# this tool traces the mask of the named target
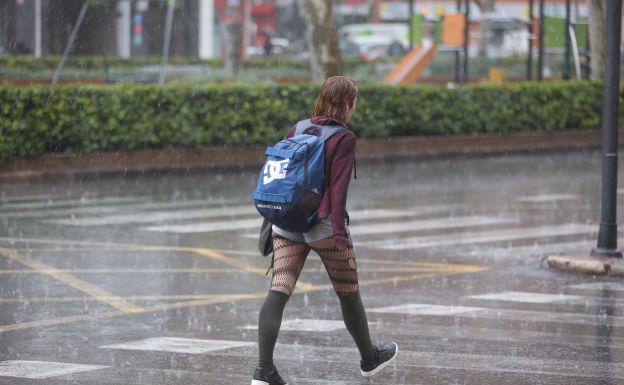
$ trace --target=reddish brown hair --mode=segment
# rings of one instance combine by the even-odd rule
[[[335,76],[327,78],[324,82],[317,100],[314,116],[325,116],[333,119],[344,126],[347,125],[349,116],[348,113],[353,108],[358,91],[358,89],[354,81],[349,78],[342,76]]]

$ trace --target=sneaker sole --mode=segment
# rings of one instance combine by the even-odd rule
[[[388,360],[383,363],[376,368],[371,371],[367,372],[365,372],[361,370],[361,375],[365,377],[371,377],[375,375],[384,368],[395,360],[398,354],[399,349],[397,344],[393,342],[396,348],[395,350],[395,354]]]
[[[257,380],[252,380],[251,385],[271,385],[268,382]],[[288,385],[288,383],[284,384],[287,385]]]

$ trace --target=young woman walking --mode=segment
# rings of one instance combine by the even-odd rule
[[[345,210],[348,186],[355,166],[355,154],[356,136],[346,127],[356,106],[357,87],[351,79],[340,76],[327,78],[322,87],[311,122],[302,128],[304,133],[320,136],[323,126],[340,126],[344,128],[325,141],[325,186],[318,214],[319,222],[307,233],[293,233],[272,225],[274,260],[271,287],[260,311],[258,332],[259,348],[259,364],[253,376],[252,385],[287,385],[286,381],[279,375],[273,361],[273,352],[281,323],[284,308],[293,291],[308,254],[312,249],[320,256],[340,301],[344,322],[355,342],[361,355],[361,375],[371,377],[396,358],[398,348],[395,342],[374,346],[370,339],[366,315],[359,293],[355,255],[351,239],[347,228],[348,216]],[[284,138],[293,137],[302,127],[300,121]]]

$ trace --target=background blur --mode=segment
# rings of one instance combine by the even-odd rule
[[[529,54],[533,56],[533,66],[538,66],[540,25],[543,19],[543,77],[553,79],[571,77],[587,79],[590,75],[589,3],[584,0],[546,0],[541,14],[539,0],[484,0],[469,2],[469,27],[465,28],[466,4],[463,0],[423,1],[340,0],[331,2],[339,39],[339,51],[346,65],[346,73],[357,80],[382,81],[409,48],[430,40],[435,46],[435,52],[422,61],[417,77],[418,82],[444,83],[461,79],[463,60],[460,55],[469,54],[469,79],[476,81],[524,80],[528,78]],[[241,68],[234,64],[237,79],[265,81],[294,82],[310,79],[309,62],[310,55],[306,38],[305,5],[299,0],[178,0],[173,3],[168,81],[217,81],[233,78],[232,66],[228,66],[229,52],[232,45],[242,63]],[[166,36],[168,2],[163,0],[91,0],[59,81],[79,80],[92,82],[156,81]],[[0,4],[0,77],[9,82],[47,82],[51,77],[79,16],[84,0],[2,0]],[[571,24],[566,25],[566,14]]]

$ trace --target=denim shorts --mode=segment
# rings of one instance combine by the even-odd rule
[[[328,217],[322,220],[316,225],[306,233],[299,233],[287,231],[280,228],[272,224],[272,230],[276,233],[283,237],[296,242],[303,243],[310,243],[333,236],[333,227],[331,221],[331,214]]]

